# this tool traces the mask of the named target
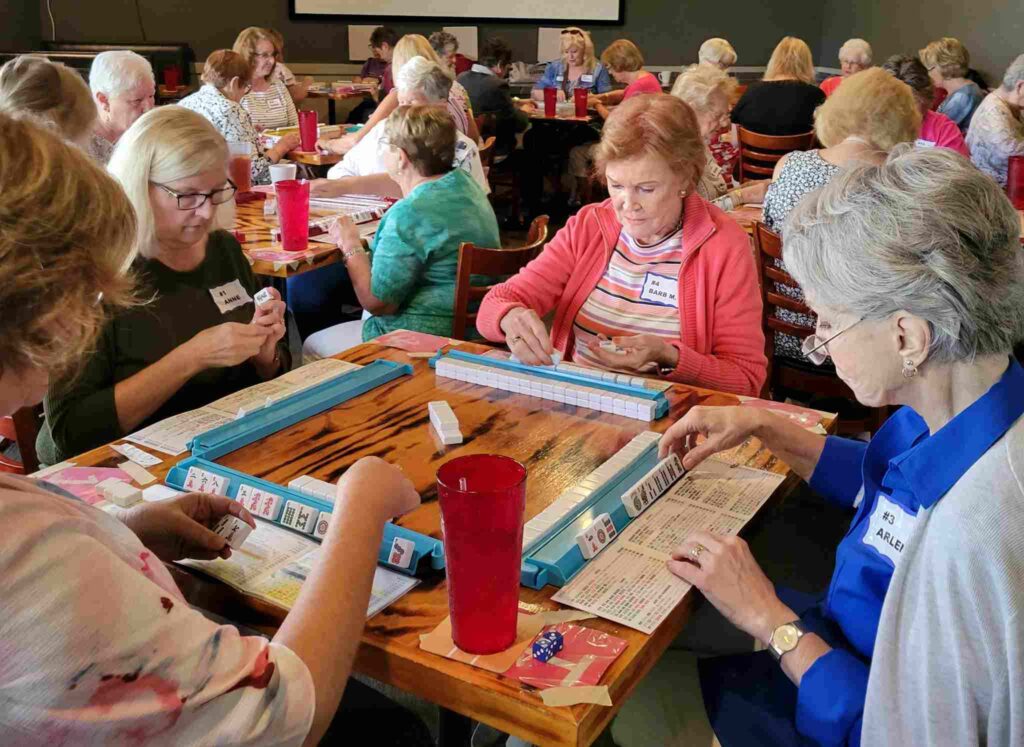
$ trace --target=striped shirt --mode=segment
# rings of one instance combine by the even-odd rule
[[[681,319],[678,307],[678,281],[682,257],[682,229],[652,246],[642,246],[623,230],[604,274],[581,308],[574,323],[575,345],[573,360],[584,365],[600,367],[600,361],[586,348],[589,343],[597,344],[599,334],[608,337],[651,334],[670,340],[678,340],[681,335]]]
[[[242,107],[247,110],[257,131],[287,127],[294,127],[298,125],[297,111],[286,86],[281,80],[274,80],[267,91],[252,91],[244,96],[241,101]]]

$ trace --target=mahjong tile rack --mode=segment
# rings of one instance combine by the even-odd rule
[[[330,484],[305,476],[292,480],[287,487],[217,464],[214,460],[380,386],[412,373],[412,366],[385,360],[378,360],[278,400],[267,402],[264,407],[248,411],[233,421],[198,435],[189,442],[192,455],[171,468],[165,482],[178,490],[204,489],[238,500],[257,517],[318,540],[324,536],[333,511],[334,493]],[[385,527],[377,561],[389,568],[411,575],[445,568],[443,546],[439,540],[389,522]]]
[[[665,393],[670,384],[637,376],[587,368],[569,363],[559,363],[553,366],[531,366],[504,359],[453,350],[430,359],[430,364],[438,376],[477,384],[650,422],[668,414],[670,405]]]
[[[582,480],[565,491],[553,502],[524,526],[521,584],[538,590],[546,585],[563,586],[617,537],[627,525],[669,490],[685,472],[677,455],[658,461],[658,444],[662,434],[646,431],[639,434]]]

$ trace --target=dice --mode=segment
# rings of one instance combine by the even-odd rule
[[[564,644],[562,635],[556,631],[548,631],[543,633],[532,643],[532,650],[533,658],[542,662],[547,662],[562,650]]]

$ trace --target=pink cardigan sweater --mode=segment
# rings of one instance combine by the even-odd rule
[[[680,292],[680,338],[671,342],[680,351],[677,367],[667,378],[683,383],[745,395],[758,395],[765,379],[767,365],[762,324],[762,300],[749,237],[731,218],[693,193],[684,199],[683,259],[678,280]],[[505,337],[499,322],[510,309],[527,306],[543,316],[555,309],[551,344],[570,360],[574,346],[573,324],[578,312],[605,272],[622,230],[609,200],[584,207],[557,233],[539,256],[508,281],[492,288],[481,303],[476,323],[479,332],[490,341],[504,342]]]

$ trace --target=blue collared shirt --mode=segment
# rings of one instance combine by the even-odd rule
[[[603,93],[611,90],[611,81],[608,71],[602,63],[598,62],[593,70],[583,74],[578,80],[567,80],[566,64],[561,59],[547,63],[544,74],[534,87],[535,89],[558,88],[564,92],[567,98],[571,97],[576,88],[589,88],[595,93]]]
[[[809,485],[831,501],[852,507],[862,497],[849,530],[837,549],[835,571],[825,600],[803,617],[812,629],[822,634],[834,649],[817,660],[803,676],[797,698],[796,726],[800,733],[826,745],[860,744],[860,732],[870,662],[885,594],[920,508],[935,505],[1024,412],[1024,369],[1012,358],[1006,371],[990,390],[931,436],[923,419],[910,408],[902,408],[886,422],[869,444],[829,436]]]

